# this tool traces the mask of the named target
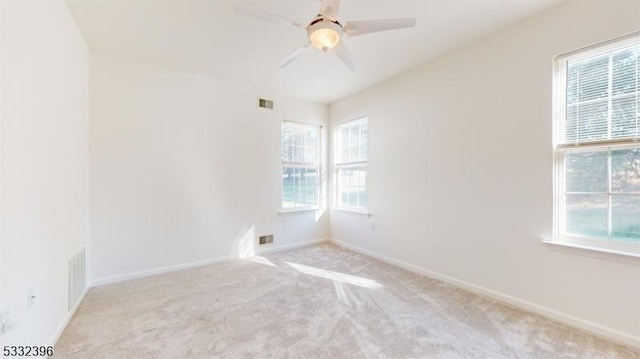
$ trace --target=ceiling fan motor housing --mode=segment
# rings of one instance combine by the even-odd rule
[[[343,33],[343,27],[337,22],[332,21],[325,18],[321,18],[311,23],[307,29],[309,39],[312,45],[320,50],[325,51],[335,48],[339,43]]]

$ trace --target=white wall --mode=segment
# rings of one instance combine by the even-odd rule
[[[640,346],[640,261],[613,256],[594,256],[585,252],[559,249],[542,243],[552,233],[552,61],[554,56],[640,29],[640,3],[636,0],[577,0],[566,3],[519,24],[330,106],[331,125],[364,115],[369,116],[369,202],[372,219],[332,211],[330,217],[331,237],[357,247],[591,322],[587,327]]]
[[[3,7],[2,0],[0,0],[0,325],[4,322],[8,313],[5,312],[5,308],[4,281],[3,251],[2,248],[3,244],[2,235],[2,206],[3,200],[2,189],[1,191],[3,181],[2,170],[2,152],[3,148],[2,143],[3,143],[2,136],[3,113],[2,109],[3,95],[2,96],[3,84],[2,55],[4,50],[3,47],[3,35],[4,31],[3,22]],[[4,347],[4,337],[2,334],[2,328],[0,327],[0,347]]]
[[[89,219],[89,138],[88,99],[89,87],[88,50],[63,0],[1,0],[1,91],[2,95],[0,144],[2,156],[1,163],[0,209],[2,214],[0,231],[2,276],[2,307],[11,311],[11,330],[3,335],[3,345],[50,345],[67,314],[68,259],[84,246],[87,240]],[[36,301],[34,306],[27,308],[27,293],[29,288],[35,288]]]
[[[248,236],[252,245],[256,235],[275,233],[275,247],[328,238],[328,215],[317,216],[315,212],[280,216],[280,131],[282,119],[326,125],[328,106],[259,93],[252,88],[161,67],[91,52],[91,276],[96,283],[125,278],[129,274],[237,255],[239,238],[254,225],[256,230]],[[257,108],[258,95],[274,99],[276,108],[273,112]]]

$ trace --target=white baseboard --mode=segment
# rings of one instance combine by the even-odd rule
[[[206,260],[193,262],[177,265],[164,267],[115,276],[98,279],[91,282],[81,294],[76,303],[67,313],[57,330],[48,342],[54,347],[91,287],[93,287],[121,282],[133,279],[173,272],[186,269],[229,261],[238,258],[234,256],[226,256],[224,257],[214,258]],[[257,248],[256,254],[265,254],[278,252],[298,248],[314,245],[329,241],[327,238],[325,238],[278,246],[273,246],[262,248]]]
[[[292,249],[315,245],[330,241],[326,237],[321,239],[309,240],[307,241],[296,243],[286,245],[276,246],[269,246],[269,245],[262,247],[258,247],[256,250],[256,254],[266,254],[278,252]]]
[[[340,246],[407,270],[416,273],[450,284],[468,291],[500,301],[514,306],[549,318],[576,328],[587,331],[603,338],[634,347],[640,348],[640,337],[623,332],[546,307],[514,297],[433,271],[425,268],[402,261],[356,246],[334,239],[329,239],[330,242]]]
[[[114,276],[107,277],[94,280],[91,282],[91,286],[93,287],[116,283],[155,275],[168,273],[186,269],[218,263],[229,261],[236,258],[232,256],[226,256],[193,262],[163,267]]]
[[[77,309],[82,302],[86,295],[90,289],[88,285],[80,295],[73,307],[68,311],[63,320],[54,334],[49,341],[49,345],[54,346],[57,342],[75,313]]]
[[[205,260],[187,263],[141,271],[120,275],[102,278],[91,281],[91,287],[106,285],[155,275],[168,273],[191,268],[230,261],[239,258],[236,256],[224,256]],[[278,246],[276,245],[268,245],[262,248],[256,247],[255,253],[259,255],[271,253],[318,244],[328,241],[328,239],[325,238]]]

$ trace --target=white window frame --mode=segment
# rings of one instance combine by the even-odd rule
[[[321,203],[321,177],[322,175],[321,170],[322,166],[321,159],[321,145],[322,127],[321,125],[298,122],[286,120],[283,120],[281,124],[281,134],[280,143],[282,152],[282,127],[286,124],[302,127],[315,129],[317,131],[316,142],[316,157],[314,162],[305,162],[281,161],[281,176],[286,168],[307,169],[315,169],[318,176],[317,183],[317,191],[316,195],[317,201],[315,205],[284,207],[284,191],[282,177],[280,181],[280,213],[286,213],[307,211],[320,209]]]
[[[359,169],[364,170],[368,178],[368,140],[367,142],[367,160],[359,161],[349,161],[339,162],[336,160],[334,164],[335,175],[334,188],[334,208],[338,210],[368,215],[368,206],[364,207],[357,207],[345,205],[342,204],[341,199],[342,191],[341,193],[340,172],[345,169]],[[364,120],[367,122],[367,135],[368,133],[368,116],[363,116],[342,123],[336,126],[335,131],[334,139],[336,139],[334,149],[334,158],[337,159],[342,157],[337,154],[341,149],[340,145],[337,140],[340,128],[351,125],[356,122]],[[368,196],[368,179],[364,186]]]
[[[611,183],[609,183],[607,191],[600,194],[609,196],[609,214],[608,225],[609,237],[605,239],[600,239],[567,234],[565,230],[566,219],[565,196],[567,192],[565,186],[565,159],[567,153],[590,152],[608,152],[607,161],[609,169],[607,174],[609,182],[611,182],[611,151],[640,148],[639,138],[610,139],[570,144],[562,143],[561,137],[562,133],[561,123],[565,121],[566,111],[566,67],[568,62],[604,54],[629,45],[640,43],[640,32],[638,32],[556,57],[554,72],[554,157],[554,194],[553,239],[550,243],[590,250],[635,257],[640,257],[640,244],[632,243],[611,239],[611,198],[617,194],[611,192]],[[612,112],[610,104],[608,110],[609,120]],[[636,86],[636,91],[640,91],[640,83]],[[613,95],[608,95],[609,103]],[[636,109],[640,114],[640,108]],[[611,89],[611,82],[608,87]]]

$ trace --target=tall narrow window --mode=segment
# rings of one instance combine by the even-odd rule
[[[310,125],[284,121],[282,125],[281,145],[282,159],[282,208],[286,210],[300,210],[316,208],[319,206],[320,142],[320,126]]]
[[[364,212],[366,211],[368,202],[367,187],[367,161],[368,141],[367,118],[361,118],[341,125],[336,128],[335,143],[336,143],[335,162],[336,184],[336,208]]]
[[[635,254],[640,254],[640,142],[640,37],[632,37],[599,46],[558,58],[556,66],[555,126],[555,213],[556,241],[604,250]]]

